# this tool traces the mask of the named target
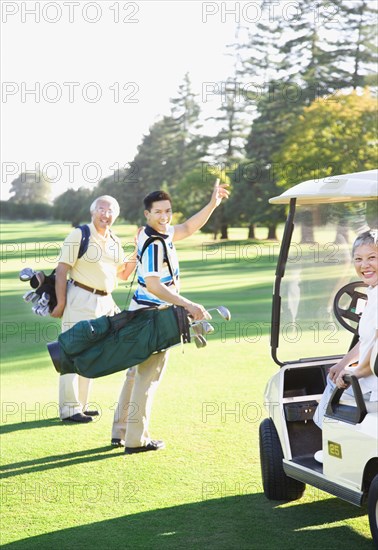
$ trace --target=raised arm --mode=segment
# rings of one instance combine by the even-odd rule
[[[215,209],[219,206],[224,198],[228,198],[229,192],[227,188],[229,184],[220,184],[217,178],[210,201],[206,206],[183,223],[176,225],[173,240],[176,241],[181,240],[191,235],[206,223]]]

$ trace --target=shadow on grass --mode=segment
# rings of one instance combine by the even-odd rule
[[[37,459],[23,461],[5,465],[0,468],[1,478],[4,479],[20,475],[23,475],[40,471],[46,471],[62,467],[83,463],[90,463],[112,457],[119,457],[119,453],[113,453],[109,454],[109,451],[113,451],[115,447],[107,446],[98,447],[70,453],[48,456]]]
[[[362,510],[334,498],[330,499],[282,507],[275,503],[267,501],[262,494],[253,494],[205,500],[173,507],[134,514],[64,529],[3,545],[3,549],[24,550],[35,548],[42,550],[71,550],[74,546],[84,550],[93,548],[100,549],[118,548],[131,549],[147,549],[145,548],[176,550],[191,548],[200,549],[215,549],[268,550],[281,547],[292,550],[306,548],[330,548],[334,550],[347,548],[372,549],[372,542],[354,531],[347,524],[332,526],[332,522],[338,522],[357,517],[363,514]],[[118,507],[116,502],[109,502],[109,506]]]
[[[50,418],[50,419],[30,421],[26,422],[22,422],[11,424],[3,424],[0,428],[0,434],[2,435],[23,430],[28,430],[37,428],[56,427],[64,424],[62,422],[59,418]]]

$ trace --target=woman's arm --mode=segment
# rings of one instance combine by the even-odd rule
[[[366,377],[372,374],[370,364],[372,352],[375,342],[374,342],[369,350],[366,354],[363,362],[359,363],[357,367],[352,369],[354,370],[352,372],[346,367],[341,370],[335,382],[338,387],[343,388],[347,387],[342,377],[346,374],[352,374],[358,379]],[[378,330],[376,333],[376,340],[378,337]]]
[[[359,354],[360,343],[359,342],[336,364],[330,368],[329,373],[329,377],[332,382],[336,383],[336,381],[339,376],[340,372],[344,369],[349,365],[357,361]]]

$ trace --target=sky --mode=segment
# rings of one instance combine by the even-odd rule
[[[213,93],[214,88],[232,74],[233,60],[227,53],[227,45],[235,41],[236,22],[243,19],[243,2],[161,1],[124,2],[111,0],[41,1],[3,1],[1,5],[2,96],[1,103],[1,199],[8,200],[11,181],[21,172],[43,169],[52,181],[52,199],[69,188],[92,187],[103,177],[110,175],[115,167],[128,167],[149,127],[163,115],[169,113],[169,98],[175,97],[186,72],[190,74],[193,88],[205,113],[215,112],[222,99]],[[255,18],[255,12],[249,11],[248,19]]]

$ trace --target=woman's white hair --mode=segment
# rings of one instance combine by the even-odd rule
[[[98,201],[102,200],[107,202],[110,204],[113,211],[113,219],[115,220],[119,215],[120,211],[120,207],[118,201],[113,197],[109,195],[103,195],[98,197],[91,203],[90,210],[91,216],[95,210],[96,210]]]
[[[378,231],[377,229],[373,229],[365,232],[357,236],[357,237],[353,245],[352,252],[352,256],[355,252],[356,248],[363,245],[373,245],[378,246]]]

